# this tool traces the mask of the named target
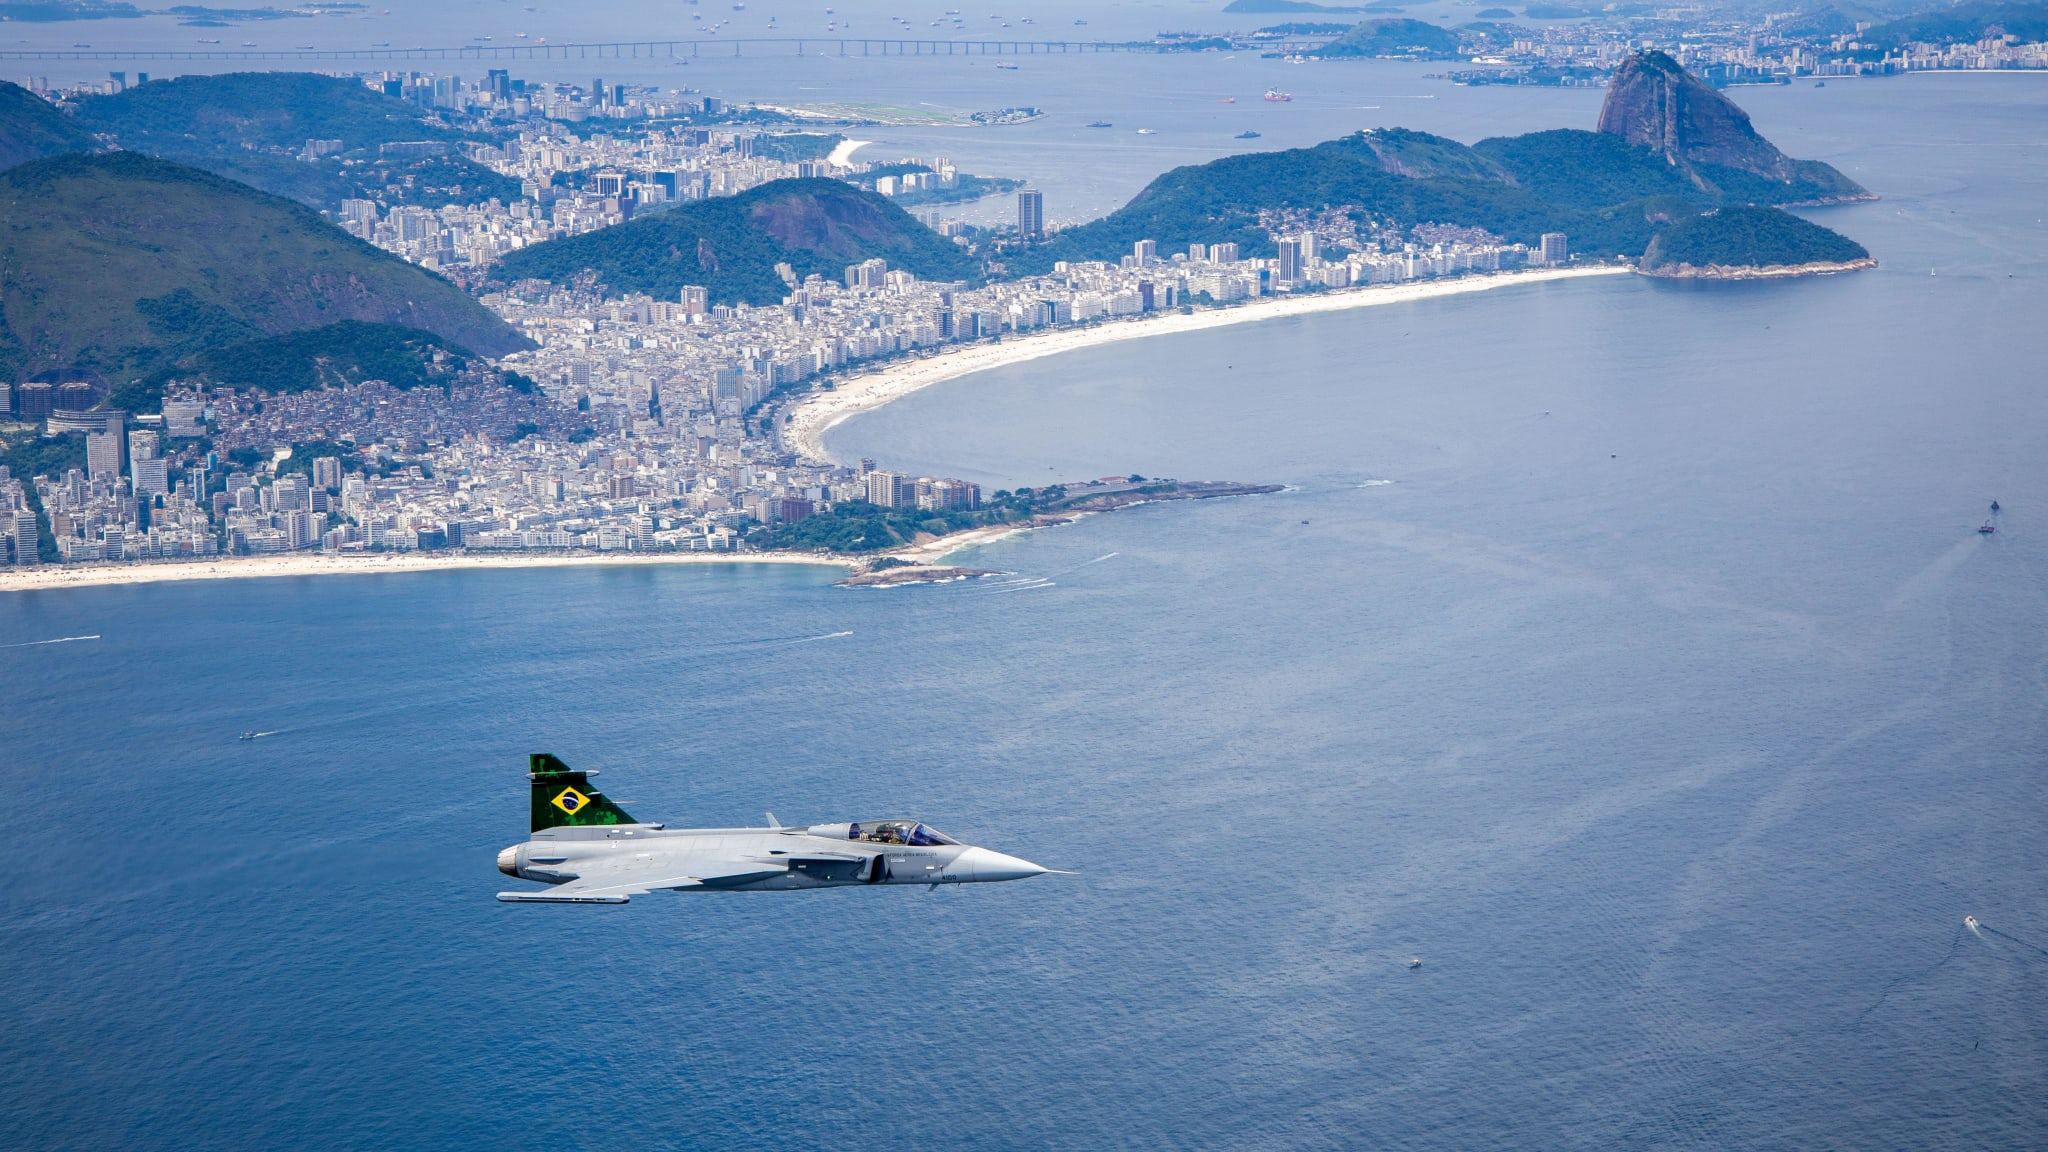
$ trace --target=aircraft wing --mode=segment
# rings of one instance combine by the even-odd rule
[[[728,887],[786,872],[786,865],[768,868],[757,862],[734,860],[690,864],[688,874],[678,874],[678,865],[672,860],[651,861],[637,868],[608,869],[545,889],[497,893],[497,899],[502,902],[535,903],[625,904],[632,896],[660,890],[681,890],[706,887]]]

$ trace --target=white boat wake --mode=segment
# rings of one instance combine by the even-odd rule
[[[94,641],[103,638],[98,634],[75,636],[0,645],[0,649],[6,649],[59,644],[82,641]]]

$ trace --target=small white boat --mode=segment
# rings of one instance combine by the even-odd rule
[[[1411,957],[1407,967],[1412,970],[1419,969],[1422,965],[1422,961],[1420,957]]]

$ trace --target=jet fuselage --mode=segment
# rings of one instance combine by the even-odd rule
[[[880,884],[930,884],[1003,881],[1044,874],[1048,870],[1012,856],[971,845],[868,842],[849,838],[846,824],[797,828],[669,829],[653,824],[545,828],[525,843],[506,848],[498,856],[498,867],[506,875],[556,885],[578,880],[601,886],[609,876],[636,876],[695,881],[677,884],[674,890],[765,891]]]

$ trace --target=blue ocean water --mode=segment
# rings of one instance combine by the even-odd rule
[[[0,596],[0,646],[89,634],[101,640],[0,649],[11,874],[0,907],[12,982],[0,1008],[0,1144],[10,1147],[833,1147],[925,1141],[998,1148],[2035,1148],[2048,1141],[2048,833],[2043,833],[2048,403],[2041,394],[2045,89],[2030,79],[1969,76],[1741,95],[1789,151],[1831,158],[1886,199],[1821,214],[1885,261],[1879,272],[1790,284],[1683,290],[1625,278],[1555,284],[1104,347],[941,386],[841,426],[834,450],[1004,484],[1122,472],[1288,482],[1281,496],[1138,508],[991,544],[962,557],[1014,578],[897,590],[835,590],[825,570],[774,568],[490,571],[177,584]],[[905,816],[1078,875],[963,889],[643,898],[622,909],[506,907],[491,856],[524,836],[523,754],[543,747],[586,767],[634,814],[678,824]],[[1974,533],[1993,497],[2007,508],[1997,536]]]

